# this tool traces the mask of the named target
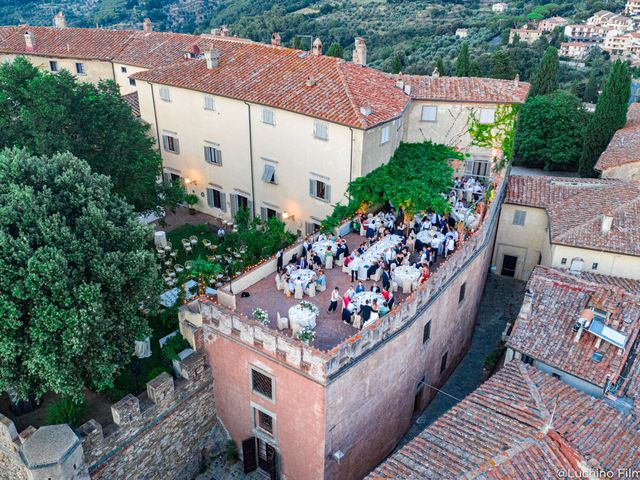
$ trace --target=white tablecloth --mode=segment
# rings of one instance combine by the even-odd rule
[[[353,303],[356,308],[356,311],[358,311],[361,305],[365,304],[366,300],[369,300],[369,305],[372,305],[374,299],[377,300],[378,305],[381,305],[385,301],[383,295],[376,293],[370,292],[363,292],[355,294],[351,299],[351,303]]]
[[[393,279],[401,286],[405,284],[405,282],[412,283],[420,277],[421,271],[413,266],[409,265],[403,265],[395,268],[393,275]]]
[[[319,254],[320,257],[324,257],[326,254],[328,249],[330,249],[334,255],[337,251],[337,247],[335,242],[330,240],[322,241],[315,242],[312,246],[312,250]]]
[[[315,328],[317,314],[309,309],[298,304],[291,307],[288,312],[289,320],[294,336],[304,327]]]
[[[298,269],[291,274],[290,277],[294,282],[300,282],[304,287],[316,278],[316,274],[313,270],[309,269]]]
[[[479,216],[475,212],[464,209],[456,209],[451,212],[452,217],[457,221],[463,221],[469,226],[474,226],[478,221]]]

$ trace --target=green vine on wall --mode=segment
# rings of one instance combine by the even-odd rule
[[[504,166],[504,162],[508,162],[512,158],[514,142],[516,117],[519,109],[519,105],[498,105],[495,112],[494,122],[488,124],[480,123],[480,119],[476,117],[475,110],[470,116],[468,130],[472,140],[471,144],[475,146],[490,148],[500,148],[504,155],[504,161],[496,167],[501,168]]]

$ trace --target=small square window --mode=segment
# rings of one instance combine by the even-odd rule
[[[390,128],[388,124],[381,129],[381,142],[380,140],[381,145],[383,145],[389,142],[390,138]]]
[[[319,180],[311,179],[310,182],[310,195],[315,198],[326,201],[330,201],[330,186],[324,182]]]
[[[75,63],[76,69],[77,74],[82,75],[83,75],[87,72],[85,72],[85,68],[83,63]]]
[[[459,291],[459,303],[462,303],[465,297],[466,289],[466,282],[462,284]]]
[[[132,78],[129,78],[129,85],[132,86],[136,86],[136,80]]]
[[[208,163],[219,166],[222,165],[221,150],[215,147],[208,145],[204,145],[204,153],[205,161]]]
[[[171,102],[171,93],[169,89],[169,88],[162,86],[164,87],[160,87],[159,91],[159,95],[162,100],[167,102]]]
[[[492,109],[481,108],[480,111],[480,117],[479,122],[482,124],[491,124],[495,122],[495,111],[496,110]]]
[[[256,393],[273,401],[273,379],[269,376],[262,373],[254,369],[251,369],[251,373],[252,389],[253,393]]]
[[[440,371],[441,375],[446,369],[447,368],[448,352],[446,352],[442,355],[441,360]]]
[[[211,95],[203,95],[203,106],[205,110],[215,111],[215,100],[213,96]]]
[[[423,344],[424,344],[430,339],[431,329],[431,320],[428,320],[425,324],[423,328]]]
[[[327,124],[319,122],[315,121],[317,122],[314,122],[314,136],[319,139],[324,140],[328,140],[328,128]]]
[[[269,125],[275,125],[275,114],[273,110],[265,108],[263,108],[262,111],[262,122]]]
[[[59,72],[58,65],[57,61],[50,61],[49,63],[50,71],[53,72]]]
[[[439,107],[435,106],[424,105],[423,107],[422,105],[421,116],[421,120],[423,121],[432,122],[436,122],[437,120],[437,114],[438,108]]]
[[[592,270],[597,270],[598,268],[598,264],[599,263],[595,262],[593,263],[592,264]]]
[[[121,66],[121,72],[123,73],[127,73],[127,67],[123,66]]]
[[[256,410],[256,427],[260,430],[268,434],[273,436],[274,430],[274,420],[272,416],[260,410]]]
[[[263,181],[267,183],[275,184],[276,182],[275,173],[276,173],[274,165],[267,163],[265,163],[262,177],[262,181]]]
[[[524,226],[525,224],[526,216],[526,212],[521,210],[515,210],[514,213],[513,221],[513,225]]]
[[[170,135],[163,135],[162,137],[163,143],[163,147],[165,151],[173,153],[179,153],[179,142],[177,138]]]
[[[567,263],[567,258],[565,257],[564,256],[561,260],[561,265],[566,265]]]

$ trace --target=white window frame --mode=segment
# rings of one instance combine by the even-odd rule
[[[58,62],[54,60],[50,60],[49,63],[49,68],[51,72],[57,72],[59,71],[59,67]]]
[[[384,145],[390,141],[390,125],[386,125],[381,128],[381,130],[380,145]]]
[[[265,162],[263,170],[263,173],[261,178],[263,182],[270,184],[277,184],[276,173],[276,166],[268,162]]]
[[[314,121],[313,136],[318,139],[320,140],[327,141],[328,139],[328,124],[318,121]]]
[[[221,150],[217,144],[205,143],[204,148],[204,159],[208,164],[218,166],[222,166],[222,154]]]
[[[160,99],[166,102],[170,102],[172,101],[171,96],[171,92],[169,88],[165,86],[161,86],[159,89],[159,95]]]
[[[132,86],[136,86],[136,80],[130,77],[129,78],[129,85]]]
[[[262,110],[261,115],[261,119],[262,123],[273,126],[275,126],[275,112],[274,110],[269,108],[263,107]]]
[[[86,70],[83,62],[77,62],[75,63],[76,73],[78,75],[86,75]]]
[[[492,108],[480,108],[479,113],[479,123],[482,124],[491,124],[495,123],[495,116],[496,110]]]
[[[162,138],[163,150],[169,153],[180,154],[179,141],[178,137],[168,133],[163,133]]]
[[[203,94],[203,106],[204,110],[213,111],[215,111],[215,97],[212,95],[207,94]]]
[[[438,105],[422,105],[421,110],[421,121],[428,122],[437,122],[438,114]],[[426,114],[427,111],[430,114]]]
[[[315,178],[310,178],[310,197],[326,202],[331,202],[331,186],[324,180],[319,179]],[[318,195],[318,183],[323,183],[324,187],[325,196],[323,197]]]

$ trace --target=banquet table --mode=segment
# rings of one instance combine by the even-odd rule
[[[395,268],[392,275],[394,280],[404,289],[405,284],[409,286],[419,278],[421,274],[421,271],[413,266],[409,265],[402,265]]]
[[[329,249],[334,255],[337,251],[337,246],[335,241],[329,240],[319,241],[313,243],[312,248],[320,257],[324,257]]]
[[[385,301],[383,296],[381,294],[368,291],[369,292],[363,292],[355,294],[350,300],[356,308],[356,311],[363,305],[365,304],[366,300],[369,300],[369,304],[372,305],[373,300],[377,300],[378,305],[380,305]]]
[[[478,220],[478,215],[474,212],[467,209],[455,209],[450,213],[456,221],[463,221],[469,226],[473,226],[477,224]]]
[[[304,327],[315,328],[316,324],[317,313],[314,311],[299,304],[290,307],[288,312],[289,320],[294,336]]]
[[[290,277],[294,282],[294,283],[298,282],[305,286],[312,281],[316,279],[316,274],[313,270],[309,269],[298,269],[291,273]]]

